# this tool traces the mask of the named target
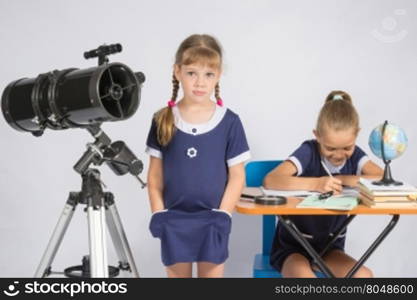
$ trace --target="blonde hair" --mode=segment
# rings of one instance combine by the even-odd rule
[[[179,67],[192,64],[199,63],[207,65],[212,68],[221,69],[222,63],[222,50],[218,41],[212,36],[204,34],[194,34],[185,39],[180,45],[175,56],[175,65]],[[171,106],[160,109],[155,115],[155,121],[157,125],[157,136],[158,142],[165,147],[171,140],[175,132],[174,118]],[[179,88],[179,82],[173,73],[172,80],[173,86],[171,98],[170,100],[176,102]],[[220,88],[218,82],[215,87],[215,97],[218,101],[220,98]]]
[[[325,127],[330,128],[336,131],[348,129],[352,128],[355,130],[355,134],[357,134],[360,128],[359,125],[359,117],[357,112],[352,103],[352,100],[349,94],[343,91],[337,90],[331,92],[326,98],[325,103],[320,111],[319,116],[317,121],[316,130],[320,136],[323,134]]]

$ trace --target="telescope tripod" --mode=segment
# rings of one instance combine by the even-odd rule
[[[139,277],[139,275],[115,204],[113,194],[109,192],[103,192],[100,177],[100,172],[96,169],[88,168],[82,175],[82,188],[80,192],[70,192],[69,196],[38,267],[34,277],[46,277],[54,272],[51,271],[51,265],[54,259],[78,204],[85,204],[88,218],[89,250],[89,256],[84,256],[82,266],[76,266],[65,269],[64,274],[69,277],[113,277],[118,275],[120,270],[131,272],[134,277]],[[119,267],[108,266],[107,257],[105,224],[106,223],[119,259]]]

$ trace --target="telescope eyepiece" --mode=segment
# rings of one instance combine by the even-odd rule
[[[84,52],[84,58],[87,59],[97,57],[101,57],[113,54],[118,53],[122,51],[122,47],[121,44],[117,43],[117,44],[106,45],[102,45],[95,49],[88,51]]]

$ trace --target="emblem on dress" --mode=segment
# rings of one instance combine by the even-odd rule
[[[187,150],[187,155],[191,158],[193,158],[197,156],[197,150],[193,147],[189,148]]]

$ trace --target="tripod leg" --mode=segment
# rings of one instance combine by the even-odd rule
[[[91,277],[109,277],[107,259],[107,254],[105,232],[105,209],[104,204],[98,207],[94,207],[89,205],[87,209],[88,218],[89,236],[90,260],[90,267]]]
[[[78,202],[78,193],[71,192],[62,212],[57,224],[50,239],[46,249],[39,265],[34,276],[36,278],[46,277],[50,272],[51,265],[61,243],[65,233],[71,220]]]
[[[121,220],[116,207],[112,193],[106,193],[105,198],[107,210],[106,211],[106,220],[109,231],[115,248],[120,261],[120,269],[125,270],[132,272],[134,277],[139,277],[139,274],[135,264],[133,256],[130,248],[128,242],[127,238],[122,225]]]

